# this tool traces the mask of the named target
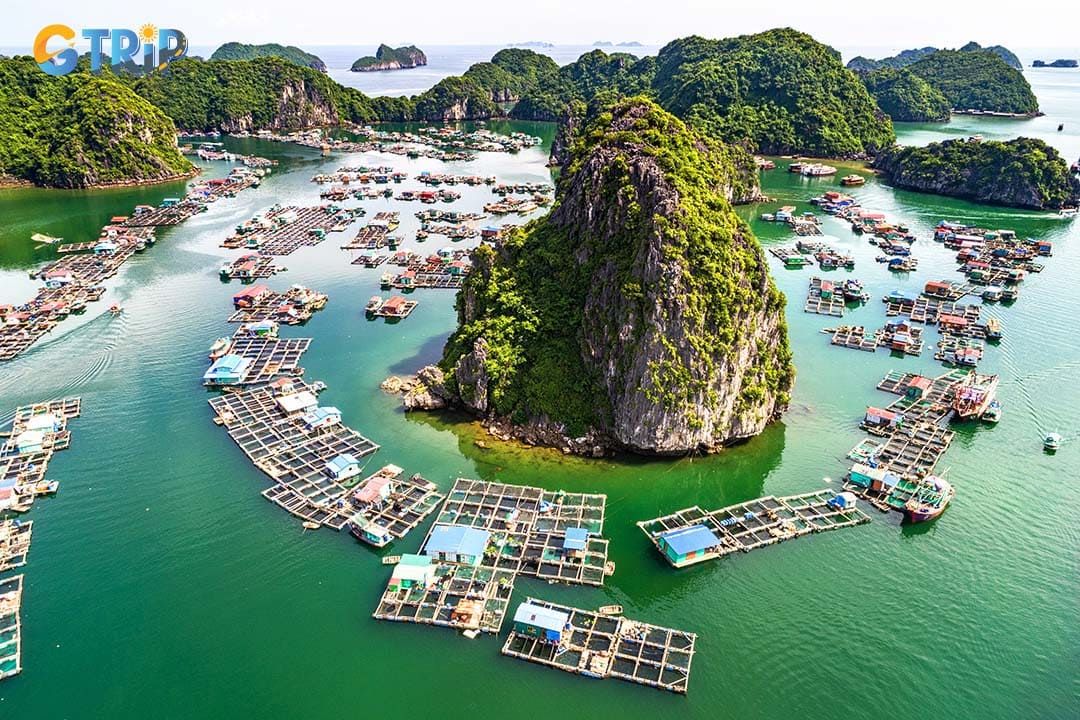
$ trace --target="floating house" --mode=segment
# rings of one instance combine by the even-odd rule
[[[203,379],[205,385],[236,385],[242,383],[251,365],[251,361],[247,358],[233,354],[228,354],[219,359],[204,373]]]
[[[837,509],[844,510],[853,509],[856,505],[857,500],[854,493],[845,491],[838,494],[827,502],[829,505]]]
[[[93,252],[96,255],[105,255],[114,253],[117,249],[117,244],[109,240],[102,240],[94,245]]]
[[[908,383],[905,392],[905,396],[910,399],[920,399],[926,396],[933,386],[933,379],[923,376],[914,376]]]
[[[372,505],[379,504],[388,499],[393,491],[393,477],[385,474],[376,474],[366,480],[354,495],[354,500],[358,503],[365,505]]]
[[[859,463],[854,463],[849,472],[848,481],[854,485],[877,492],[889,491],[899,483],[898,477],[882,468],[872,467]]]
[[[382,547],[390,543],[394,538],[389,529],[378,523],[373,520],[358,517],[349,523],[350,532],[353,536],[368,543],[378,547]]]
[[[22,426],[27,430],[32,430],[44,432],[58,432],[62,427],[62,423],[55,413],[41,413],[28,417]]]
[[[45,437],[45,433],[39,430],[25,430],[15,437],[15,447],[20,454],[36,453],[43,451]]]
[[[578,557],[584,554],[588,541],[589,533],[587,529],[578,527],[566,528],[562,548],[564,554],[570,557]]]
[[[329,406],[325,407],[318,407],[304,415],[303,421],[309,431],[318,430],[328,428],[341,423],[341,411],[334,407]]]
[[[892,411],[874,407],[868,407],[864,417],[863,424],[868,430],[890,433],[900,427],[903,421],[903,415]]]
[[[542,641],[558,644],[562,639],[562,634],[569,625],[569,614],[561,611],[527,602],[522,602],[514,614],[513,626],[514,632],[538,639]]]
[[[291,416],[308,413],[318,406],[318,401],[314,394],[308,391],[303,391],[299,392],[291,392],[278,395],[275,400],[280,410],[287,416]]]
[[[405,590],[414,588],[427,589],[435,583],[436,577],[436,566],[431,563],[431,558],[423,555],[405,554],[395,566],[388,585],[388,590]]]
[[[435,525],[424,547],[424,554],[441,562],[476,566],[480,564],[490,536],[489,532],[473,528],[454,525]]]
[[[46,272],[43,277],[45,283],[45,287],[50,288],[60,288],[74,283],[75,279],[73,275],[70,271],[60,270]]]
[[[674,566],[680,567],[707,559],[710,551],[721,544],[716,535],[707,527],[703,525],[695,525],[689,527],[677,529],[663,534],[658,539],[658,545]]]
[[[235,309],[248,308],[260,303],[273,293],[270,288],[263,284],[257,284],[244,289],[240,291],[233,296],[233,301]]]
[[[326,472],[332,478],[339,481],[344,480],[357,475],[361,472],[361,466],[356,457],[348,453],[343,453],[333,458],[326,463]]]

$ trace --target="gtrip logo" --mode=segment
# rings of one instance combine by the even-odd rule
[[[123,28],[89,28],[81,30],[81,37],[89,42],[91,71],[97,72],[102,68],[103,45],[109,41],[107,53],[114,69],[127,62],[140,63],[146,72],[165,69],[169,63],[185,56],[188,48],[186,36],[177,29],[159,28],[151,24],[144,24],[136,31]],[[40,68],[49,75],[60,76],[68,74],[75,69],[79,56],[75,41],[76,31],[62,23],[45,26],[37,35],[33,47],[34,57]],[[58,38],[66,42],[66,47],[53,51],[48,50],[48,44]]]

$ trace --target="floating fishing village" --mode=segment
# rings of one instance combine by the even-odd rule
[[[685,37],[644,58],[602,41],[569,64],[509,45],[456,77],[436,61],[413,76],[342,72],[334,49],[295,63],[285,46],[255,60],[194,58],[122,82],[164,121],[166,151],[188,170],[159,173],[89,198],[113,179],[4,187],[13,166],[0,146],[0,187],[32,208],[12,222],[23,244],[6,262],[19,273],[0,304],[0,363],[8,413],[0,413],[0,682],[0,706],[34,688],[44,717],[71,715],[39,689],[79,672],[70,692],[110,717],[160,701],[161,716],[280,711],[281,715],[366,711],[525,716],[554,696],[564,715],[785,715],[855,716],[883,698],[925,701],[894,712],[969,717],[985,704],[1009,716],[1057,717],[1069,699],[1032,678],[1057,677],[1075,638],[1061,577],[1074,523],[1047,509],[1075,497],[1067,465],[1075,448],[1076,353],[1062,351],[1061,334],[1072,300],[1080,161],[1067,168],[1075,194],[1050,197],[1039,145],[1003,171],[1011,143],[1058,135],[1071,159],[1075,129],[1054,109],[969,110],[936,75],[939,52],[997,63],[1050,89],[1069,69],[1014,65],[1005,47],[907,50],[893,58],[852,60],[792,29],[716,41]],[[1002,649],[1035,656],[991,675],[1016,699],[975,683]],[[857,666],[903,680],[895,690],[835,680]],[[781,67],[818,72],[812,88],[780,93]],[[122,668],[106,696],[85,694],[99,662]],[[1026,533],[1058,551],[1037,567],[1017,541]],[[1044,604],[1053,635],[1014,630]],[[97,623],[90,642],[63,623],[74,608]],[[916,89],[931,116],[899,119]],[[69,218],[43,198],[71,189]],[[294,687],[251,682],[291,672]],[[132,597],[107,601],[106,584]],[[253,102],[269,83],[272,103]]]

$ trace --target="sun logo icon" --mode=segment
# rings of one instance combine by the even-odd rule
[[[147,23],[140,26],[138,32],[139,37],[142,43],[154,43],[157,38],[158,30],[156,26],[150,23]]]

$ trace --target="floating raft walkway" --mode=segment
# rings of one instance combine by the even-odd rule
[[[20,613],[23,584],[23,575],[17,575],[0,581],[0,680],[19,674],[22,670],[21,659],[21,632]]]
[[[900,315],[908,315],[913,322],[936,325],[943,315],[962,317],[972,324],[977,323],[980,318],[981,310],[979,305],[967,305],[920,296],[914,299],[889,297],[885,298],[887,306],[886,315],[892,317]]]
[[[576,674],[596,678],[614,678],[682,694],[686,694],[697,638],[695,634],[586,610],[559,605],[530,597],[518,607],[513,628],[501,650],[501,654]]]
[[[814,492],[784,497],[767,496],[708,512],[696,506],[665,516],[637,523],[659,552],[675,567],[683,567],[737,552],[746,552],[804,535],[856,525],[868,521],[870,517],[828,489]]]
[[[237,279],[242,281],[249,282],[259,279],[267,279],[279,272],[283,272],[285,268],[275,264],[271,256],[256,255],[246,255],[222,266],[220,273],[221,277],[229,279]]]
[[[804,308],[805,312],[831,316],[842,317],[846,309],[845,300],[842,293],[829,282],[817,277],[812,277],[810,283],[807,300]],[[827,291],[823,291],[823,284],[828,286]]]
[[[878,348],[877,334],[867,334],[865,326],[854,326],[842,325],[835,328],[822,329],[822,333],[831,334],[831,344],[842,347],[870,352],[874,352]]]
[[[963,383],[971,371],[957,368],[935,378],[927,378],[916,373],[893,371],[887,373],[877,386],[878,390],[902,396],[890,404],[887,409],[903,415],[906,420],[931,423],[940,423],[950,417],[952,413],[951,400],[956,388]]]
[[[266,383],[278,377],[302,374],[303,370],[300,364],[303,355],[310,346],[312,339],[302,338],[256,337],[258,336],[234,336],[229,354],[241,357],[248,361],[248,367],[238,382],[229,382],[229,386],[239,386],[254,385]],[[209,380],[205,383],[210,386],[217,386],[221,383]]]
[[[45,474],[54,453],[70,447],[70,433],[66,426],[69,420],[81,415],[81,400],[75,396],[58,400],[17,407],[10,424],[10,429],[0,434],[5,437],[0,445],[0,487],[12,488],[12,494],[3,509],[27,510],[38,496],[55,493],[59,484],[46,479]]]
[[[902,478],[922,477],[931,474],[951,443],[955,434],[942,426],[931,422],[918,422],[897,429],[882,442],[865,439],[849,453],[849,457],[860,462],[869,462]],[[845,488],[861,495],[861,491],[845,484]]]
[[[269,229],[259,230],[247,235],[248,240],[257,240],[260,253],[271,256],[283,256],[288,255],[303,247],[313,246],[321,243],[329,232],[344,231],[355,219],[353,212],[332,206],[296,207],[292,206],[269,211],[264,218],[270,225]]]
[[[376,547],[384,547],[394,540],[403,538],[420,524],[433,512],[444,497],[438,490],[436,485],[417,474],[405,478],[402,468],[392,465],[387,465],[363,481],[342,500],[337,503],[336,513],[339,518],[348,518],[347,523],[351,534],[358,539]],[[336,527],[336,519],[326,523]]]
[[[235,312],[226,320],[231,323],[254,323],[272,321],[287,324],[299,324],[309,319],[314,312],[324,308],[328,299],[327,295],[299,286],[295,286],[284,292],[275,292],[261,285],[247,288],[234,298]]]
[[[523,574],[555,582],[601,585],[614,568],[608,561],[608,540],[601,538],[607,496],[547,491],[540,488],[458,479],[448,494],[422,546],[422,558],[428,558],[435,578],[419,587],[404,585],[393,575],[374,615],[377,619],[442,625],[493,633],[500,629],[516,576]],[[469,547],[447,550],[449,539]]]
[[[230,436],[254,464],[274,481],[273,486],[263,492],[263,496],[305,521],[316,522],[340,530],[349,519],[339,502],[359,480],[359,461],[378,450],[378,445],[341,423],[340,416],[334,408],[319,408],[315,388],[296,379],[281,378],[271,386],[223,395],[209,399],[209,404],[216,414],[215,422],[225,427]]]
[[[25,565],[32,538],[33,521],[21,522],[17,520],[0,521],[0,573],[8,571]]]

